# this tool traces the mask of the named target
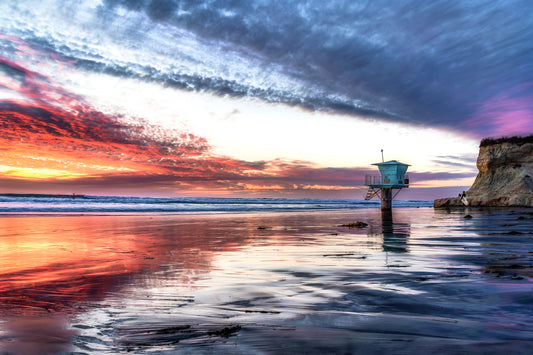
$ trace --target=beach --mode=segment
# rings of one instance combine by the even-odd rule
[[[393,208],[392,214],[384,214],[377,208],[308,211],[236,213],[20,213],[0,215],[0,352],[10,354],[49,354],[73,352],[77,354],[154,353],[165,354],[186,353],[277,354],[308,353],[410,354],[415,353],[500,353],[527,354],[533,352],[533,211],[529,209],[476,209],[436,210],[426,207]],[[351,227],[341,225],[360,221],[367,225]]]

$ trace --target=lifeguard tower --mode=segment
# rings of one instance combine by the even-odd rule
[[[365,178],[365,185],[370,186],[365,197],[365,200],[369,200],[376,196],[381,197],[381,210],[391,210],[392,206],[392,201],[397,195],[402,188],[409,188],[409,179],[406,173],[407,170],[410,165],[399,162],[395,160],[372,164],[377,166],[381,175],[367,175]],[[394,193],[393,195],[393,190],[398,190]]]

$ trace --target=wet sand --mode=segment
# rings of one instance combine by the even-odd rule
[[[435,211],[431,208],[401,208],[386,216],[376,209],[359,209],[350,211],[235,214],[175,215],[0,215],[0,352],[13,354],[96,353],[222,353],[243,354],[328,353],[403,354],[435,352],[444,353],[498,353],[533,354],[533,210],[485,210]],[[354,221],[364,221],[369,226],[358,228],[340,227]]]

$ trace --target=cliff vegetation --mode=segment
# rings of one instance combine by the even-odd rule
[[[480,145],[480,147],[485,147],[487,146],[499,144],[506,143],[514,144],[520,146],[527,143],[533,143],[533,135],[528,135],[530,136],[518,136],[506,137],[506,136],[498,138],[492,138],[488,137],[481,140]]]

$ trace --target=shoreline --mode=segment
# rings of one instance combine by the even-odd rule
[[[333,208],[329,209],[323,208],[309,209],[271,210],[231,211],[233,210],[221,211],[138,211],[89,211],[85,212],[81,211],[20,211],[8,212],[0,211],[0,217],[15,216],[96,216],[174,216],[191,216],[210,215],[214,216],[233,215],[249,215],[272,214],[293,214],[322,213],[326,214],[331,213],[346,213],[369,210],[381,211],[379,206],[371,206],[373,207],[355,208]],[[524,210],[533,212],[533,208],[528,206],[455,206],[435,207],[429,206],[398,206],[392,208],[392,213],[397,210],[404,210],[409,209],[418,210],[431,209],[435,211],[445,212],[446,211],[482,211],[505,212]]]
[[[0,216],[26,216],[59,216],[63,215],[68,216],[134,216],[151,215],[155,216],[176,215],[226,215],[224,214],[233,215],[248,214],[252,215],[261,214],[282,214],[286,213],[291,214],[320,213],[347,212],[351,212],[363,210],[380,210],[380,206],[371,206],[373,207],[355,208],[333,208],[329,209],[325,208],[309,209],[266,210],[236,211],[229,210],[225,211],[137,211],[90,211],[86,212],[76,211],[24,211],[6,212],[0,211]],[[431,206],[402,206],[398,207],[394,207],[393,210],[416,209],[426,209],[428,208],[435,209]]]

